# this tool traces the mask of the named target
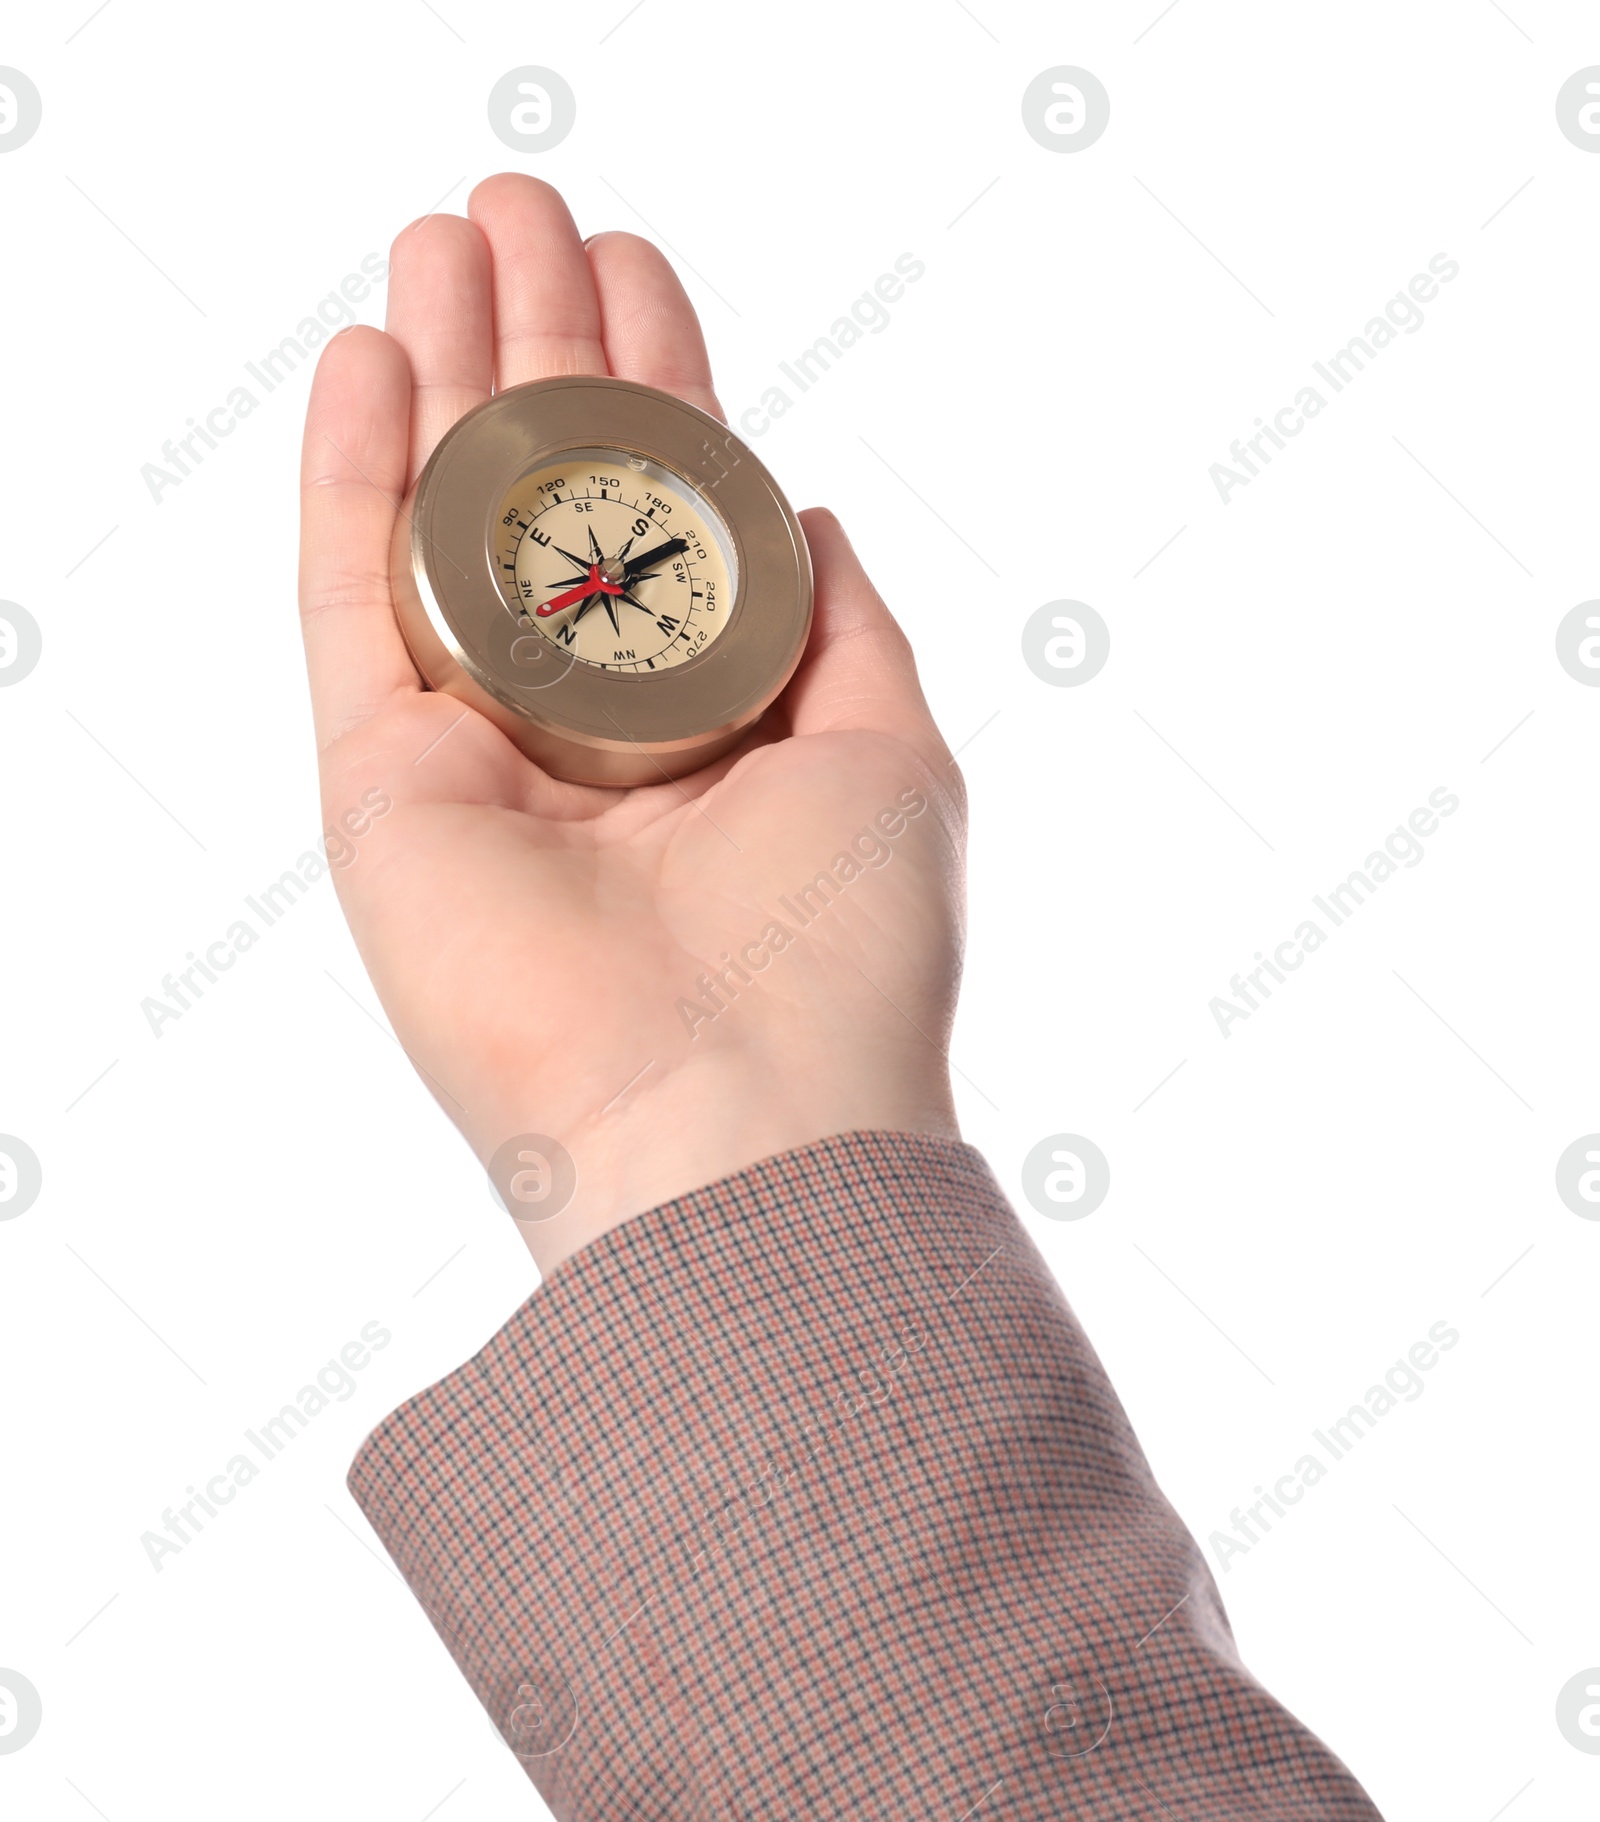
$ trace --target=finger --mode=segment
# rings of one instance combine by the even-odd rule
[[[797,736],[855,730],[886,733],[906,741],[932,761],[946,761],[949,757],[923,697],[910,644],[863,570],[837,518],[828,510],[812,509],[800,515],[811,551],[815,582],[815,618],[808,650],[783,699],[793,731]]]
[[[338,334],[324,351],[312,384],[302,456],[300,595],[302,622],[319,750],[368,717],[399,691],[421,688],[394,617],[389,579],[390,540],[406,473],[411,377],[404,351],[396,341],[374,328],[357,327]]]
[[[504,173],[485,180],[474,189],[468,203],[469,215],[485,234],[492,255],[496,381],[499,388],[561,374],[605,374],[606,366],[593,278],[575,224],[557,190],[527,175]]]
[[[463,415],[489,396],[493,373],[492,269],[488,244],[478,226],[457,215],[429,215],[398,235],[392,247],[386,328],[408,356],[413,379],[408,481],[414,480],[443,433]]]
[[[591,238],[585,245],[599,300],[602,341],[611,374],[670,392],[720,418],[724,415],[713,390],[710,364],[697,313],[667,259],[652,243],[629,233],[611,232]]]

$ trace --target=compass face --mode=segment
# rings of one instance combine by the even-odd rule
[[[724,631],[732,609],[738,581],[732,536],[706,497],[675,473],[644,457],[595,447],[572,449],[519,479],[502,501],[493,533],[496,579],[521,622],[580,663],[605,672],[646,675],[678,669],[704,652]]]

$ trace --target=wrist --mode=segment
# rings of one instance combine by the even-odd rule
[[[485,1147],[497,1188],[536,1264],[544,1276],[592,1241],[637,1215],[739,1172],[760,1161],[850,1131],[894,1131],[960,1139],[948,1073],[941,1058],[911,1067],[873,1068],[856,1075],[843,1071],[817,1071],[797,1082],[791,1068],[768,1080],[746,1059],[735,1081],[693,1080],[686,1069],[653,1086],[648,1072],[605,1110],[569,1134],[543,1136],[555,1145],[519,1163],[516,1147],[505,1143]]]

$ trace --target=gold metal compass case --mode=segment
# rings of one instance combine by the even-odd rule
[[[397,619],[425,682],[483,713],[546,771],[569,781],[625,787],[681,776],[728,752],[782,691],[803,655],[812,617],[812,574],[803,528],[767,469],[720,421],[663,391],[612,378],[568,376],[508,388],[463,417],[441,440],[404,505],[391,550]]]

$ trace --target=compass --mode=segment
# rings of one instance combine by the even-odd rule
[[[430,457],[397,523],[391,564],[398,619],[424,680],[486,715],[546,771],[569,781],[624,787],[678,777],[726,753],[760,717],[791,677],[810,633],[812,575],[803,530],[767,468],[720,421],[665,392],[618,379],[571,376],[508,388],[458,421]]]

